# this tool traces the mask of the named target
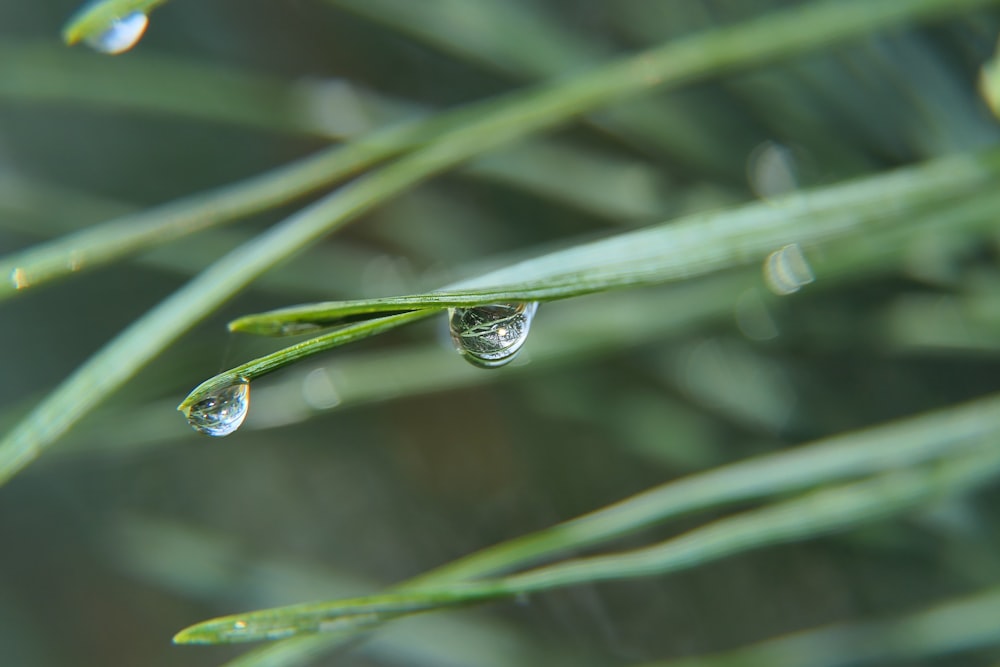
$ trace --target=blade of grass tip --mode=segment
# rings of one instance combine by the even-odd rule
[[[647,663],[642,667],[728,667],[732,665],[766,665],[770,667],[841,667],[914,661],[997,646],[1000,642],[1000,633],[996,633],[996,619],[1000,617],[1000,589],[993,588],[978,594],[949,600],[916,612],[889,618],[857,623],[845,623],[797,632],[721,653]]]
[[[94,0],[85,3],[69,20],[63,30],[63,38],[67,45],[73,45],[88,38],[100,35],[116,20],[135,12],[147,14],[160,5],[164,4],[168,0]]]
[[[912,212],[933,204],[960,198],[989,185],[1000,175],[1000,150],[994,149],[982,153],[942,158],[918,166],[794,195],[780,202],[755,203],[732,210],[693,216],[557,251],[503,268],[434,292],[405,296],[311,304],[244,316],[230,323],[230,330],[266,335],[299,334],[305,327],[327,326],[352,316],[421,308],[465,307],[502,302],[557,300],[617,288],[648,285],[689,278],[760,261],[778,248],[795,242],[802,245],[871,234],[889,225],[912,222]]]
[[[567,586],[663,575],[680,571],[751,550],[814,538],[885,520],[941,496],[967,493],[995,478],[1000,468],[1000,450],[994,437],[975,454],[941,462],[928,469],[895,470],[862,481],[809,493],[805,496],[723,518],[655,545],[620,553],[575,559],[502,578],[439,585],[410,592],[404,591],[338,601],[294,605],[222,617],[191,626],[174,636],[175,643],[226,643],[252,641],[329,631],[346,632],[355,619],[368,626],[375,622],[390,620],[415,613],[549,591]]]
[[[223,601],[241,606],[279,604],[308,595],[359,595],[379,587],[379,583],[340,569],[293,560],[267,559],[249,555],[239,542],[220,537],[217,533],[184,525],[141,517],[124,516],[108,537],[107,558],[129,575],[177,595],[215,605]],[[393,626],[359,647],[359,653],[374,661],[405,665],[476,665],[480,667],[499,667],[514,664],[574,664],[571,654],[553,651],[546,646],[520,637],[503,623],[490,619],[461,615],[438,615],[425,617]]]
[[[427,309],[373,319],[346,326],[328,334],[307,340],[253,360],[208,379],[192,391],[176,409],[188,415],[192,406],[204,397],[235,384],[252,381],[257,378],[301,359],[378,334],[433,315],[439,311]]]
[[[457,560],[401,584],[398,589],[415,589],[504,573],[622,537],[694,512],[806,490],[812,487],[921,464],[945,456],[957,454],[978,446],[984,437],[992,437],[1000,428],[1000,394],[957,406],[842,435],[795,448],[731,464],[676,480],[564,523],[502,543]],[[288,656],[295,656],[296,642],[307,640],[310,652],[320,650],[308,635],[281,642],[290,645]],[[347,636],[326,636],[327,651],[342,643]],[[247,665],[253,665],[254,650],[244,658]]]
[[[733,26],[697,35],[625,58],[588,73],[501,100],[497,106],[442,136],[433,144],[322,199],[228,255],[139,319],[73,373],[0,443],[0,484],[9,479],[181,334],[245,286],[258,275],[381,202],[476,155],[559,124],[610,101],[637,95],[655,87],[677,86],[712,74],[765,63],[907,20],[923,19],[988,4],[997,0],[860,0],[853,2],[828,2],[789,9],[741,26]]]

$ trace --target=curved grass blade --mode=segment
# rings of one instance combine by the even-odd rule
[[[859,0],[852,2],[827,2],[781,11],[746,24],[722,28],[657,47],[572,78],[500,100],[489,112],[480,112],[423,149],[353,183],[310,206],[225,257],[123,331],[68,378],[0,442],[0,483],[7,481],[176,338],[266,270],[374,206],[474,156],[557,125],[587,111],[656,88],[673,87],[720,72],[747,68],[908,20],[925,19],[989,4],[996,0]]]
[[[746,551],[813,538],[886,519],[938,497],[968,492],[994,478],[1000,470],[1000,450],[993,436],[975,454],[942,462],[933,467],[891,471],[866,480],[810,493],[802,497],[724,518],[652,546],[610,555],[575,559],[502,578],[426,586],[419,589],[332,602],[296,605],[234,615],[206,621],[181,631],[173,640],[177,643],[226,643],[280,638],[301,634],[347,630],[356,621],[366,625],[410,614],[536,593],[579,584],[647,577],[677,572]]]
[[[87,3],[70,18],[63,30],[63,38],[67,45],[73,45],[88,38],[98,35],[106,30],[108,25],[118,18],[136,12],[147,14],[158,6],[163,4],[168,0],[94,0]]]
[[[1000,396],[994,396],[855,432],[839,435],[793,449],[734,463],[672,481],[596,511],[543,530],[510,540],[457,560],[403,583],[397,588],[406,589],[446,584],[508,572],[622,537],[694,512],[800,491],[818,486],[920,464],[970,450],[1000,431]],[[324,649],[317,644],[325,636],[327,651],[353,636],[345,631],[343,635],[306,635],[281,642],[289,647],[283,655],[291,664],[301,652],[317,653]],[[241,657],[239,665],[273,664],[256,662],[255,655],[267,656],[267,648]]]
[[[241,317],[230,324],[230,330],[265,335],[297,334],[309,327],[331,326],[349,317],[423,308],[465,307],[492,303],[562,299],[611,289],[654,284],[694,277],[763,260],[768,254],[789,243],[809,244],[875,233],[893,224],[910,224],[913,212],[974,193],[1000,178],[1000,151],[995,149],[981,154],[943,158],[919,166],[796,195],[781,203],[755,203],[733,210],[710,214],[702,214],[550,253],[465,281],[439,291],[416,295],[312,304]]]
[[[178,410],[187,414],[193,404],[199,401],[202,397],[240,382],[248,382],[298,360],[381,333],[435,314],[437,310],[427,309],[374,319],[368,319],[359,323],[343,327],[325,335],[310,339],[256,359],[209,379],[200,385],[178,406]]]

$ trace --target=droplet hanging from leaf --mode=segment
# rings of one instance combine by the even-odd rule
[[[538,306],[537,302],[523,303],[495,304],[474,307],[449,309],[449,322],[451,337],[458,350],[470,363],[485,368],[494,368],[507,364],[515,358],[527,339],[532,321]]]

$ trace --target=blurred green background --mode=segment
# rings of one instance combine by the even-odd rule
[[[758,271],[733,276],[727,289],[648,288],[543,305],[522,360],[503,371],[472,370],[450,349],[442,320],[429,321],[347,348],[254,383],[253,410],[244,430],[216,442],[192,433],[173,406],[210,375],[277,347],[274,342],[226,334],[225,323],[237,315],[310,300],[398,294],[431,288],[511,257],[655,222],[997,144],[1000,131],[976,91],[979,67],[994,54],[1000,13],[980,10],[921,28],[907,27],[588,116],[527,151],[488,157],[383,206],[261,280],[184,338],[0,493],[0,663],[7,665],[219,665],[243,649],[170,646],[174,632],[204,618],[253,608],[372,592],[485,546],[557,523],[685,474],[982,395],[995,389],[1000,369],[996,230],[919,238],[895,270],[831,284],[815,283],[780,299],[768,293]],[[61,44],[58,33],[76,2],[0,1],[0,255],[102,220],[251,176],[382,124],[478,100],[587,67],[668,39],[796,3],[773,0],[379,0],[175,0],[153,14],[148,34],[133,51],[113,59]],[[995,488],[862,530],[741,555],[677,575],[556,591],[519,601],[416,619],[317,665],[625,665],[721,651],[829,623],[868,620],[908,612],[1000,583]],[[6,427],[108,339],[224,252],[295,209],[289,206],[0,303],[0,423]],[[904,664],[991,665],[998,652],[984,649],[947,656],[911,655]],[[698,524],[705,518],[675,523],[614,545],[633,547]],[[607,334],[618,317],[629,336]]]

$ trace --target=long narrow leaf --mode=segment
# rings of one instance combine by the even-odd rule
[[[355,622],[366,626],[409,614],[541,592],[584,583],[653,576],[680,571],[746,551],[811,538],[886,519],[938,496],[967,492],[993,478],[1000,469],[1000,451],[993,440],[977,454],[941,463],[937,469],[893,471],[862,482],[837,487],[719,520],[662,543],[622,553],[568,561],[500,579],[424,587],[419,590],[332,602],[288,606],[214,619],[183,630],[173,639],[178,643],[222,643],[276,639],[304,633],[345,631]]]
[[[944,158],[919,166],[794,196],[779,203],[758,203],[719,213],[702,214],[550,253],[465,281],[439,291],[416,295],[313,304],[242,317],[231,323],[230,330],[269,335],[300,333],[308,326],[326,326],[351,316],[411,309],[457,307],[503,302],[561,299],[616,288],[653,284],[683,279],[763,260],[770,253],[791,242],[804,246],[825,241],[873,234],[890,224],[910,225],[912,213],[922,208],[965,197],[1000,178],[1000,151],[994,150],[975,155]]]

